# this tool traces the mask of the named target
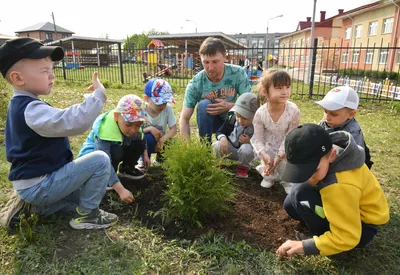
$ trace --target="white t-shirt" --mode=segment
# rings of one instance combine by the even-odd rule
[[[176,125],[176,119],[172,108],[168,103],[166,107],[157,117],[153,118],[148,112],[147,115],[150,120],[151,120],[151,124],[146,123],[145,127],[152,126],[153,126],[159,129],[163,134],[164,135],[165,134],[167,130],[167,126],[170,128],[175,125]]]

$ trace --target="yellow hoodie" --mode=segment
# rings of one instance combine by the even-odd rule
[[[389,209],[387,201],[379,183],[376,178],[364,163],[364,152],[362,148],[356,145],[354,140],[349,133],[342,131],[331,133],[333,143],[338,152],[335,161],[331,164],[327,175],[317,186],[321,195],[323,210],[320,215],[325,216],[330,225],[330,230],[319,236],[315,236],[311,239],[303,241],[305,254],[313,254],[330,255],[350,250],[357,246],[361,237],[361,222],[368,225],[375,226],[384,224],[389,221]]]

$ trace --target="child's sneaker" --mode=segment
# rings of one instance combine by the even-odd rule
[[[260,185],[265,188],[270,188],[274,185],[274,181],[269,179],[264,178],[261,183]]]
[[[292,190],[293,183],[281,181],[281,185],[283,186],[286,193],[286,194],[290,194],[291,188]]]
[[[135,180],[138,180],[144,178],[145,174],[138,169],[136,168],[125,167],[121,165],[120,166],[119,170],[117,174],[119,177],[123,177]]]
[[[29,204],[24,202],[19,195],[15,192],[14,193],[3,209],[0,210],[0,225],[7,229],[11,228],[11,224],[13,224],[17,222],[18,221],[13,221],[16,220],[20,216],[21,212],[29,211]]]
[[[241,165],[237,165],[237,169],[235,170],[237,170],[236,177],[241,178],[248,178],[248,174],[249,168],[246,167]]]
[[[135,168],[140,169],[144,169],[145,168],[144,163],[142,159],[139,159],[136,166],[135,167]]]
[[[95,209],[87,213],[80,213],[77,207],[76,210],[71,221],[69,222],[71,227],[75,229],[98,229],[107,228],[115,224],[118,220],[117,215],[110,213],[104,211],[98,208]]]

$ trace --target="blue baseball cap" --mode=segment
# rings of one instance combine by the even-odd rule
[[[157,105],[161,105],[167,103],[175,103],[172,92],[172,89],[169,83],[163,79],[156,78],[148,81],[146,85],[144,90],[145,94],[146,95]]]

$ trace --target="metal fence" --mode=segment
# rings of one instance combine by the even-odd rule
[[[395,100],[400,100],[400,85],[399,81],[400,59],[400,48],[381,44],[352,47],[339,43],[333,43],[329,41],[325,44],[315,39],[313,48],[297,46],[297,44],[288,43],[287,47],[247,48],[231,48],[227,50],[227,63],[243,66],[247,71],[250,83],[254,85],[259,79],[264,68],[278,66],[286,69],[293,79],[292,93],[302,97],[317,98],[323,97],[331,88],[340,85],[349,85],[357,91],[361,99],[384,101]],[[123,83],[127,84],[142,83],[153,77],[160,77],[165,78],[176,86],[184,88],[193,76],[202,69],[198,49],[187,48],[169,47],[162,49],[124,49],[120,52],[115,48],[110,47],[98,50],[78,49],[66,49],[66,56],[63,61],[56,65],[54,70],[57,76],[67,80],[90,82],[93,71],[99,71],[102,80],[112,83]],[[246,69],[245,64],[247,58],[250,62],[250,66]]]

